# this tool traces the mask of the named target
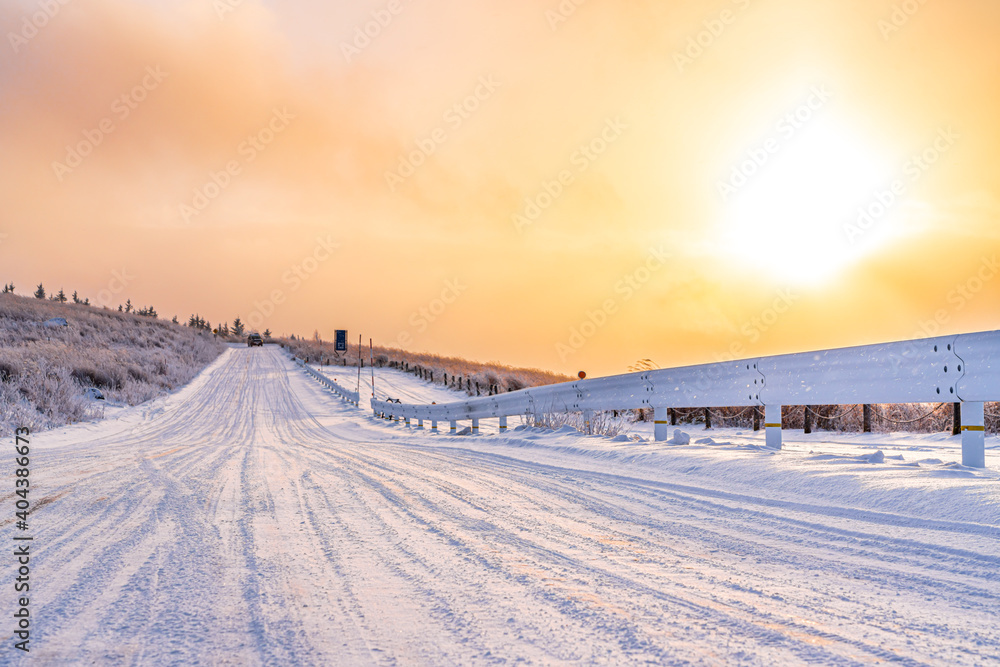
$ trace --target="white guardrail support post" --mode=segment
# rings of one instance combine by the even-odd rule
[[[437,431],[438,433],[438,421],[433,419],[431,421],[431,431],[436,433]]]
[[[417,429],[420,430],[424,429],[424,420],[421,418],[418,419]]]
[[[477,418],[473,418],[472,421],[472,432],[471,430],[472,435],[479,435],[480,431],[480,420]]]
[[[450,423],[450,434],[454,436],[457,432],[457,421],[455,420],[451,420]]]
[[[502,433],[506,431],[508,427],[507,420],[507,416],[499,416],[499,431]]]
[[[764,416],[765,422],[765,443],[768,448],[777,449],[782,449],[781,405],[765,404]]]
[[[981,468],[985,468],[985,411],[983,402],[963,402],[961,407],[962,423],[962,464],[965,466]]]
[[[669,431],[668,408],[664,407],[654,407],[654,441],[666,441],[669,436]]]

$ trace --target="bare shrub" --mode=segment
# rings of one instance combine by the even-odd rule
[[[95,387],[101,389],[113,389],[113,381],[111,377],[102,371],[99,371],[91,367],[77,367],[71,372],[71,376],[84,387]]]
[[[599,435],[610,437],[629,433],[635,421],[634,411],[628,411],[597,411],[592,413],[588,430],[585,415],[579,412],[546,412],[535,415],[531,414],[525,415],[525,423],[532,426],[557,429],[568,425],[585,434]]]

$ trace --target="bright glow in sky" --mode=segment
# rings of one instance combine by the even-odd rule
[[[741,164],[741,174],[749,173],[741,190],[731,197],[724,234],[730,241],[734,254],[752,266],[793,284],[814,285],[837,280],[842,272],[868,253],[880,251],[892,238],[893,218],[888,212],[854,235],[844,230],[858,225],[859,208],[865,209],[887,192],[892,196],[891,185],[895,175],[884,159],[849,133],[825,120],[817,120],[800,131],[788,145],[771,154],[763,147]]]
[[[26,295],[39,283],[115,307],[127,299],[182,318],[197,312],[214,323],[239,316],[273,332],[331,335],[338,328],[410,349],[597,375],[622,371],[639,359],[651,358],[661,366],[908,338],[918,335],[1000,328],[995,256],[1000,248],[1000,40],[1000,4],[990,0],[923,3],[913,15],[894,14],[895,0],[806,3],[797,0],[643,3],[513,0],[400,2],[361,1],[76,0],[45,10],[34,0],[0,2],[0,279]],[[730,179],[762,149],[768,158],[736,187]]]

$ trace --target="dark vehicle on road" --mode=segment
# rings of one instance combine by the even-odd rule
[[[248,347],[261,346],[264,344],[263,339],[259,333],[250,333],[247,339],[247,343]]]

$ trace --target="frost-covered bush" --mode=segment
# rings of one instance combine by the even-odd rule
[[[0,437],[6,437],[15,427],[24,426],[38,430],[98,417],[103,411],[102,405],[85,397],[86,388],[98,388],[108,402],[135,405],[186,384],[225,348],[208,333],[147,317],[73,304],[66,304],[2,294],[0,298]],[[55,317],[66,318],[68,326],[46,328],[42,323]]]

